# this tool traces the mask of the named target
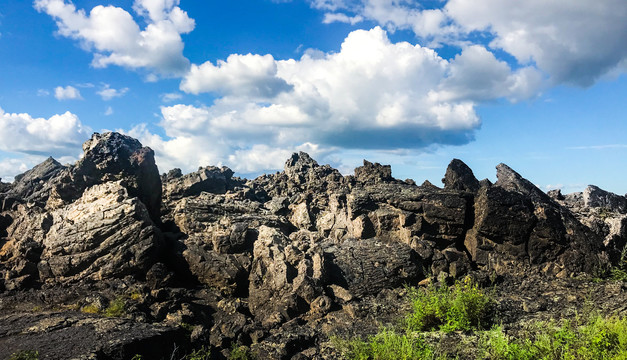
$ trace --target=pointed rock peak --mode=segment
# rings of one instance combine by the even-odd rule
[[[431,183],[429,180],[425,180],[420,186],[421,188],[433,190],[439,190],[440,188]]]
[[[55,174],[59,171],[65,167],[53,158],[54,157],[49,157],[44,161],[31,169],[22,174],[16,175],[14,179],[15,183],[20,182],[28,182],[33,181],[48,180]]]
[[[533,201],[552,202],[551,198],[545,193],[515,171],[505,164],[503,163],[496,166],[497,172],[497,181],[495,185],[509,191],[514,191],[519,192],[531,197]]]
[[[615,212],[626,213],[627,211],[627,198],[604,190],[594,185],[590,185],[583,191],[583,200],[585,206],[593,208],[605,208]]]
[[[355,180],[362,182],[374,182],[372,183],[388,182],[393,180],[391,173],[391,165],[382,165],[378,163],[372,163],[364,159],[363,166],[355,168]]]
[[[445,189],[466,191],[477,192],[480,186],[479,182],[474,175],[471,169],[462,161],[458,159],[453,159],[448,166],[444,177],[442,180]]]
[[[290,175],[300,173],[306,173],[310,169],[315,168],[319,166],[317,162],[313,159],[306,153],[301,151],[297,153],[293,153],[291,157],[286,161],[284,168],[286,174]]]

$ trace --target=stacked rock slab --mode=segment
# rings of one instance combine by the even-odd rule
[[[22,175],[18,175],[8,191],[0,195],[3,204],[0,258],[0,271],[4,276],[4,288],[19,289],[40,283],[71,282],[86,280],[94,281],[131,275],[141,277],[159,258],[163,242],[161,233],[155,222],[159,222],[161,195],[161,182],[151,149],[142,147],[137,140],[117,133],[93,134],[84,145],[84,155],[76,164],[65,166],[50,158]]]

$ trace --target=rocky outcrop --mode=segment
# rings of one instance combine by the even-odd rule
[[[338,354],[321,348],[329,333],[367,334],[377,330],[392,312],[400,311],[403,285],[438,281],[445,283],[468,275],[478,279],[535,277],[566,280],[582,274],[597,274],[618,261],[627,238],[626,198],[591,187],[581,194],[545,193],[506,165],[497,165],[497,182],[478,181],[469,167],[457,158],[450,162],[440,188],[428,182],[418,187],[413,180],[400,181],[392,177],[391,166],[366,161],[347,177],[328,165],[320,165],[306,153],[294,153],[285,163],[284,171],[250,180],[234,178],[231,169],[208,166],[186,175],[179,168],[158,176],[152,152],[133,139],[116,133],[95,134],[84,146],[85,155],[76,164],[63,166],[51,158],[0,189],[3,205],[0,217],[0,317],[0,329],[19,322],[4,310],[7,303],[22,304],[36,298],[57,309],[59,305],[49,291],[60,287],[59,293],[88,289],[73,298],[84,308],[86,303],[101,312],[115,297],[134,298],[134,305],[124,307],[130,313],[118,321],[97,322],[95,317],[78,314],[50,314],[50,318],[63,318],[70,335],[82,325],[112,327],[111,345],[123,330],[138,336],[111,348],[86,345],[97,359],[126,357],[130,350],[138,354],[155,339],[174,338],[171,328],[186,328],[188,342],[211,346],[212,357],[226,357],[233,343],[249,345],[263,358],[333,358]],[[41,351],[57,356],[42,339],[57,340],[56,328],[36,334]],[[0,344],[21,341],[22,333],[0,332]],[[26,316],[24,321],[38,322],[44,318]]]
[[[477,192],[480,186],[479,182],[475,177],[471,169],[459,159],[453,159],[448,166],[444,177],[442,180],[445,189],[454,190]]]
[[[498,180],[494,186],[485,186],[480,189],[475,200],[475,215],[474,226],[467,234],[465,244],[474,261],[479,265],[494,269],[504,269],[519,265],[541,266],[542,271],[561,276],[571,276],[577,273],[599,271],[609,264],[603,252],[604,247],[601,239],[577,220],[574,215],[553,200],[530,182],[504,164],[500,164],[497,168],[497,176]]]
[[[561,204],[570,210],[576,217],[579,221],[603,240],[604,250],[609,257],[611,263],[616,264],[622,263],[624,267],[627,260],[627,215],[626,198],[622,196],[609,192],[603,190],[594,185],[590,185],[582,192],[576,193],[554,198]]]
[[[618,195],[610,192],[605,191],[594,185],[590,185],[583,191],[583,198],[584,206],[591,208],[603,208],[609,211],[623,214],[627,213],[627,197]]]

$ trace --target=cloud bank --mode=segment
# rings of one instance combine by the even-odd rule
[[[326,13],[325,18],[349,19],[357,16],[377,23],[390,31],[401,30],[411,30],[417,37],[434,43],[455,44],[477,42],[477,33],[488,37],[490,49],[504,51],[512,56],[522,65],[533,65],[549,75],[554,84],[566,83],[581,86],[589,86],[605,75],[618,71],[622,72],[627,69],[627,48],[624,43],[627,36],[627,2],[620,0],[595,1],[591,0],[570,1],[560,0],[529,0],[525,1],[507,0],[447,0],[440,8],[430,9],[424,8],[420,2],[405,0],[309,0],[311,6]]]
[[[32,155],[39,155],[60,157],[67,156],[76,156],[80,153],[81,145],[91,134],[91,129],[83,125],[75,114],[68,112],[52,116],[48,119],[42,118],[35,118],[26,113],[7,113],[0,107],[0,150],[10,152]]]
[[[189,95],[211,94],[213,103],[176,104],[183,96],[179,93],[162,93],[160,132],[141,124],[128,132],[155,149],[162,172],[175,166],[190,170],[206,164],[227,164],[243,174],[277,169],[292,151],[303,150],[322,156],[348,149],[384,150],[421,149],[439,145],[459,145],[472,141],[481,124],[476,110],[481,103],[503,99],[513,102],[536,98],[545,88],[562,84],[590,86],[603,77],[624,72],[627,68],[627,21],[627,4],[624,0],[578,1],[453,0],[432,2],[437,7],[427,8],[414,0],[308,0],[311,7],[324,12],[323,22],[328,24],[338,22],[361,26],[374,23],[380,25],[369,30],[356,30],[347,35],[338,52],[307,51],[300,59],[276,59],[270,54],[232,54],[225,59],[192,64],[184,57],[181,35],[194,30],[195,22],[179,6],[179,0],[135,0],[133,10],[137,20],[127,11],[115,6],[96,6],[88,14],[65,0],[35,0],[35,8],[52,16],[58,25],[60,35],[80,41],[84,48],[94,53],[93,67],[115,65],[149,72],[154,76],[182,78],[178,89]],[[390,41],[388,34],[395,31],[411,31],[419,44]],[[123,95],[126,90],[105,87],[99,93],[104,100]],[[438,52],[442,45],[459,50],[453,57],[443,58]]]
[[[180,89],[190,94],[211,93],[218,97],[213,104],[206,106],[179,104],[161,107],[161,125],[168,138],[150,134],[146,128],[135,129],[134,133],[157,151],[158,160],[162,169],[176,164],[190,170],[204,164],[226,163],[237,171],[248,173],[279,168],[292,151],[306,149],[323,155],[338,149],[419,149],[438,144],[464,144],[472,140],[481,123],[475,109],[479,101],[502,98],[514,101],[534,96],[542,84],[542,77],[534,68],[528,67],[513,70],[504,62],[498,60],[482,46],[467,46],[457,58],[449,60],[441,58],[434,50],[405,42],[392,43],[383,29],[377,27],[370,30],[356,30],[348,35],[337,53],[306,54],[300,59],[276,60],[270,55],[231,55],[224,61],[194,65],[181,82]]]

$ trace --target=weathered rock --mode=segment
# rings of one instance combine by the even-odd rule
[[[162,243],[161,233],[153,224],[145,207],[138,199],[129,197],[127,190],[120,182],[109,182],[86,189],[82,197],[72,204],[51,212],[48,228],[41,242],[43,249],[38,267],[41,280],[50,279],[56,281],[87,279],[100,280],[131,275],[142,276],[158,260]]]
[[[378,163],[372,163],[364,159],[362,166],[355,169],[355,179],[360,182],[370,183],[389,182],[394,180],[391,175],[391,165],[382,165]]]
[[[226,192],[230,187],[231,178],[234,172],[226,167],[220,168],[209,166],[192,173],[184,175],[180,174],[180,169],[176,169],[174,173],[170,173],[161,179],[167,180],[163,184],[163,196],[169,201],[174,201],[185,197],[198,195],[203,192],[222,194]]]
[[[398,243],[385,243],[375,239],[357,241],[347,241],[339,245],[325,249],[325,260],[331,283],[335,284],[347,289],[354,296],[360,297],[379,293],[383,289],[396,287],[406,283],[416,283],[423,278],[421,260],[418,256],[409,246]]]
[[[123,319],[104,318],[86,314],[62,312],[32,314],[22,313],[0,317],[0,358],[7,359],[13,354],[26,350],[38,351],[40,358],[59,360],[64,359],[130,359],[137,354],[147,359],[170,359],[172,354],[182,356],[187,343],[182,329],[159,325],[138,323]],[[178,348],[180,352],[174,352]]]
[[[479,189],[479,182],[475,177],[472,171],[465,163],[458,159],[453,159],[448,166],[444,177],[442,180],[445,189],[475,192]]]
[[[496,167],[498,180],[494,186],[480,188],[475,203],[475,215],[474,226],[466,235],[465,245],[476,263],[501,272],[528,266],[541,266],[542,271],[552,274],[572,275],[578,273],[599,271],[609,263],[603,252],[603,242],[591,231],[584,226],[567,210],[559,205],[546,194],[503,163]]]
[[[590,185],[583,191],[583,197],[584,205],[591,208],[604,208],[607,210],[624,214],[627,213],[627,198],[601,189],[594,185]]]
[[[211,249],[211,244],[207,244],[195,235],[185,241],[186,248],[182,254],[189,267],[191,273],[195,275],[201,283],[230,293],[245,295],[247,291],[247,281],[251,262],[250,255],[246,254],[220,254]]]
[[[321,251],[315,248],[311,249],[306,237],[290,239],[276,229],[262,226],[259,231],[259,236],[254,245],[253,260],[249,278],[249,301],[251,313],[267,327],[272,327],[309,310],[310,305],[323,291],[321,284],[325,275]]]
[[[5,194],[0,195],[0,199],[2,199],[2,210],[9,210],[13,204],[20,202],[38,202],[47,199],[46,184],[50,179],[59,174],[65,167],[50,156],[48,159],[22,174],[15,176],[14,183],[10,186],[10,190]]]

